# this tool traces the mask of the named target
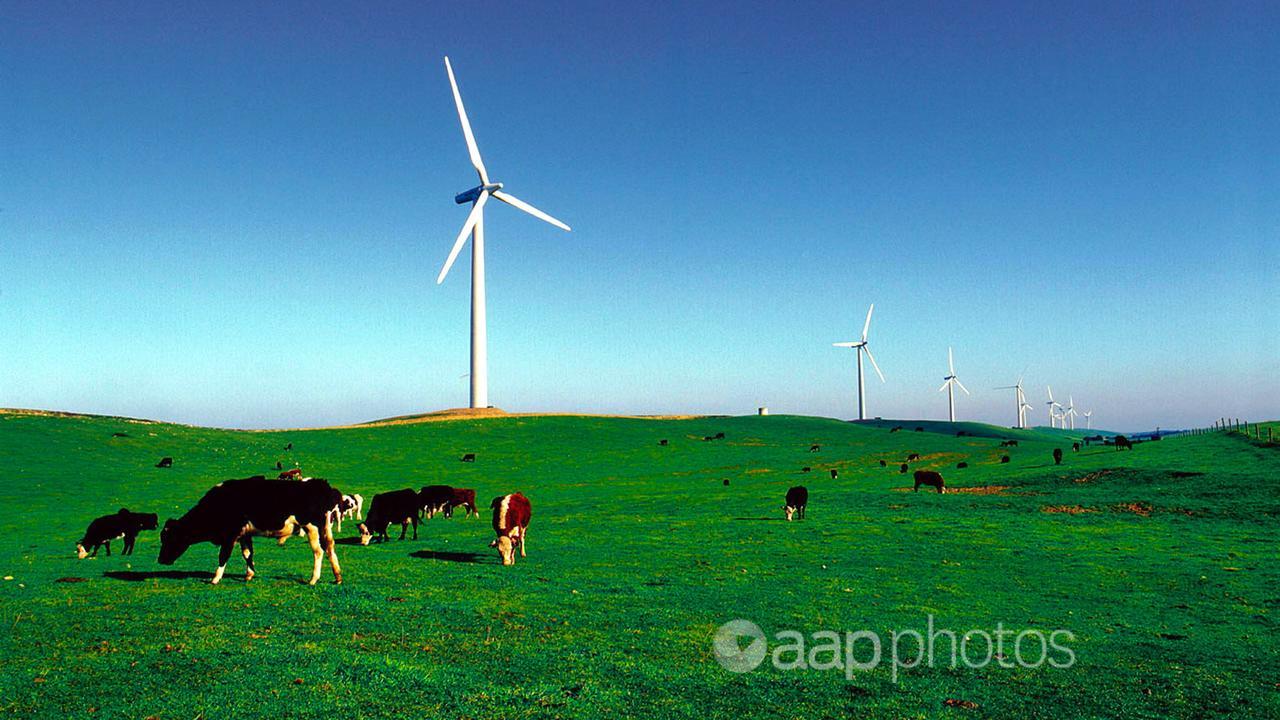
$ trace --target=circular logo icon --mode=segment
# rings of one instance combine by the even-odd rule
[[[767,642],[763,632],[759,626],[749,620],[737,619],[724,624],[717,629],[712,641],[713,653],[720,665],[730,672],[739,673],[750,672],[760,665],[767,653]],[[743,642],[745,638],[748,641],[744,648]]]

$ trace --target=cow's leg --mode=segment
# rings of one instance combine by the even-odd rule
[[[342,581],[341,570],[336,554],[335,544],[331,529],[327,523],[321,530],[321,542],[327,556],[335,578],[335,584],[341,584]]]
[[[92,551],[89,557],[96,558],[101,543],[93,545]]]
[[[401,522],[402,528],[402,532],[398,540],[404,540],[408,530],[410,519],[406,518]],[[414,521],[415,533],[416,531],[416,521]]]
[[[522,558],[526,557],[525,550],[525,546],[527,535],[527,527],[521,530],[519,537],[520,553]]]
[[[317,583],[321,570],[323,552],[319,538],[320,534],[318,528],[313,524],[306,524],[306,530],[307,536],[313,551],[314,559],[313,571],[308,584],[313,586]]]
[[[216,585],[221,581],[233,549],[236,543],[234,538],[223,543],[220,548],[218,566],[210,583]]]
[[[111,548],[110,541],[109,540],[105,542],[105,548],[107,557],[111,557]]]
[[[415,518],[412,522],[413,528],[413,540],[418,540],[418,527],[419,523]]]
[[[255,576],[255,570],[253,560],[252,538],[246,535],[240,539],[242,554],[246,564],[246,582],[250,581]]]
[[[357,520],[363,520],[362,511],[363,499],[359,498],[357,501],[355,513]]]
[[[127,533],[123,539],[123,546],[122,555],[132,555],[133,551],[134,543],[136,539],[136,535],[129,535]]]
[[[914,487],[914,492],[918,492],[920,484],[921,483],[917,482]]]

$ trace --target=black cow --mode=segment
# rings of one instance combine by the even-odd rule
[[[903,429],[902,426],[896,426],[896,427],[891,428],[890,433],[895,433],[900,431]]]
[[[432,518],[436,513],[445,511],[453,498],[454,488],[447,485],[431,485],[422,487],[418,494],[419,511],[417,514],[428,519]]]
[[[724,479],[722,484],[726,487],[730,485],[730,480],[726,478],[727,479]]]
[[[914,474],[914,491],[918,492],[920,485],[935,487],[940,495],[945,493],[945,486],[943,476],[936,471],[918,470]]]
[[[805,473],[807,473],[811,471],[811,467],[805,466],[807,467],[803,467],[801,471]]]
[[[885,467],[887,466],[887,462],[885,460],[881,459],[879,463],[881,467]]]
[[[1053,448],[1052,455],[1054,459],[1055,465],[1060,465],[1063,456],[1063,452],[1061,448]]]
[[[714,437],[714,439],[725,439],[725,433],[723,432],[718,432]]]
[[[964,469],[968,467],[968,463],[963,461],[958,463],[957,463],[956,467],[959,469]]]
[[[907,458],[907,462],[918,460],[920,456],[918,453],[910,453]]]
[[[99,547],[105,546],[107,556],[111,555],[110,541],[123,538],[124,544],[122,555],[132,555],[138,532],[145,530],[156,530],[158,523],[158,516],[154,514],[133,513],[123,507],[115,514],[99,517],[90,523],[82,539],[77,545],[78,558],[96,557]]]
[[[1125,435],[1118,435],[1113,439],[1117,450],[1126,449],[1132,450],[1134,448],[1132,443]]]
[[[818,444],[812,444],[809,450],[811,452],[818,452],[821,450],[821,446]]]
[[[419,494],[411,489],[403,489],[375,495],[365,521],[359,524],[358,528],[361,536],[361,545],[368,545],[375,535],[381,541],[389,541],[387,530],[389,525],[399,523],[403,528],[399,539],[403,540],[411,523],[413,527],[413,539],[418,540],[419,511],[422,506],[420,501]]]
[[[1002,455],[1000,461],[1002,464],[1011,462],[1010,461],[1010,456],[1008,455]]]
[[[461,458],[461,462],[475,462],[476,458],[476,453],[465,453]]]
[[[670,442],[666,439],[662,439],[658,442],[660,446],[668,446]]]
[[[1074,452],[1079,452],[1081,448],[1081,446],[1079,442],[1074,442],[1072,446],[1073,453]]]
[[[834,469],[829,470],[831,479],[837,479],[838,477],[838,470]]]
[[[290,441],[284,448],[285,451],[290,451],[293,449],[293,445]]]
[[[305,483],[267,479],[257,476],[251,478],[225,481],[214,486],[181,518],[168,520],[163,527],[158,562],[170,566],[192,545],[206,541],[219,546],[219,558],[212,584],[219,584],[235,545],[240,544],[246,565],[246,582],[254,577],[252,535],[277,538],[280,545],[299,528],[304,529],[314,553],[314,564],[309,583],[313,585],[319,580],[323,556],[327,555],[336,583],[342,583],[341,569],[336,555],[330,522],[332,509],[339,503],[342,495],[325,480],[317,478]]]
[[[173,458],[166,456],[161,459],[154,467],[161,468],[171,468],[173,464]]]
[[[923,432],[923,427],[916,427],[915,430],[917,432]]]
[[[794,515],[803,521],[805,514],[808,497],[808,492],[806,487],[802,486],[794,486],[787,490],[784,507],[784,514],[787,521],[791,521]]]
[[[900,466],[900,474],[904,474],[908,471],[909,467],[906,463],[902,463]]]

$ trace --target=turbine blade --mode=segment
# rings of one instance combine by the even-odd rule
[[[482,191],[476,201],[472,210],[466,219],[451,251],[437,279],[437,284],[441,284],[455,261],[466,241],[468,236],[482,216],[483,209],[488,197],[488,191]]]
[[[942,386],[939,388],[939,392],[940,392],[946,389],[951,382],[952,381],[948,379],[948,380],[944,382]]]
[[[848,348],[859,347],[862,343],[851,341],[849,342],[845,342],[833,343],[833,347],[843,347]]]
[[[948,351],[949,375],[955,375],[954,367],[953,362],[953,357],[952,348],[949,346]]]
[[[445,63],[457,110],[472,164],[478,173],[482,184],[486,185],[491,184],[482,160],[462,101],[457,83],[449,60],[446,55]]]
[[[874,310],[874,303],[872,303],[869,308],[864,325],[864,328],[862,334],[862,341],[866,341],[869,329],[869,326],[873,310]]]
[[[864,343],[862,347],[870,360],[873,367],[876,371],[882,381],[885,382],[885,379],[868,346]]]
[[[962,383],[956,377],[955,381],[958,387],[961,389],[968,395],[970,394],[969,392]]]
[[[531,215],[560,228],[566,231],[572,231],[569,226],[555,218],[543,212],[523,201],[500,190],[496,190],[491,194],[496,198]]]

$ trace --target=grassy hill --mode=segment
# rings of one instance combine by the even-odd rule
[[[1280,651],[1275,644],[1280,597],[1280,457],[1274,448],[1221,434],[1166,439],[1127,451],[1096,447],[1072,454],[1070,433],[905,421],[861,423],[788,416],[669,420],[580,417],[514,417],[287,432],[225,431],[106,418],[0,414],[0,535],[0,621],[0,717],[58,717],[658,717],[1259,717],[1280,715]],[[507,569],[498,565],[488,520],[429,520],[418,539],[360,548],[347,524],[339,550],[346,583],[306,587],[311,552],[304,541],[257,544],[257,577],[246,585],[236,556],[222,586],[208,586],[217,550],[195,545],[173,568],[156,565],[157,533],[143,533],[135,556],[76,560],[73,546],[91,519],[123,507],[171,518],[186,512],[215,481],[274,471],[277,460],[362,495],[435,483],[476,488],[481,499],[520,489],[534,502],[527,558]],[[729,619],[751,619],[772,639],[779,631],[923,631],[931,614],[937,629],[1069,629],[1077,662],[1069,669],[880,667],[868,671],[758,669],[741,675],[725,671],[711,655],[712,633]],[[910,493],[896,465],[913,451],[923,458],[912,467],[941,470],[954,494]],[[782,496],[795,483],[811,490],[807,521],[782,522]],[[1049,457],[1054,446],[1067,450],[1061,467]],[[172,470],[152,467],[165,455],[175,458]],[[1020,440],[1012,450],[997,447],[1003,437]],[[457,462],[463,452],[477,452],[475,464]]]

